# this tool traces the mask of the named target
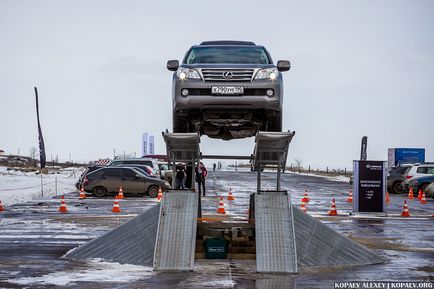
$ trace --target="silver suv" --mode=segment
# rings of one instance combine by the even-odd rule
[[[282,131],[282,123],[283,80],[280,72],[290,70],[290,62],[286,60],[279,60],[275,66],[270,55],[265,48],[252,42],[236,41],[208,41],[191,47],[186,54],[180,66],[178,60],[168,60],[167,65],[168,70],[174,71],[172,91],[173,95],[173,132],[177,133],[190,132],[199,132],[213,138],[218,138],[226,140],[253,136],[257,130],[266,131]]]

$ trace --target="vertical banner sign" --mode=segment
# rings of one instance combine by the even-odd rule
[[[146,156],[148,153],[148,143],[149,135],[148,133],[144,133],[142,137],[142,156]]]
[[[38,94],[37,89],[38,88],[34,87],[36,98],[36,105],[37,119],[38,127],[39,143],[40,161],[40,165],[41,169],[45,167],[46,163],[46,158],[44,142],[41,128],[40,123],[39,113]]]
[[[367,160],[367,136],[363,136],[362,138],[361,147],[361,153],[360,160],[365,161]]]
[[[386,171],[386,161],[354,161],[354,181],[353,185],[354,197],[354,210],[358,212],[385,212]]]
[[[155,148],[154,141],[154,137],[155,136],[151,135],[149,137],[148,153],[150,155],[154,155],[155,153],[155,151],[154,146]]]

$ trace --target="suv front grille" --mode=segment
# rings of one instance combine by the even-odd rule
[[[201,71],[204,81],[227,82],[250,82],[254,73],[254,69],[201,69]]]

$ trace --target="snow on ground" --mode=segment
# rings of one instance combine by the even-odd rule
[[[37,197],[41,197],[41,190],[40,185],[41,181],[41,177],[33,172],[25,172],[8,170],[4,167],[0,167],[0,199],[3,205],[8,206],[19,203],[24,203]],[[65,169],[56,170],[54,174],[44,174],[42,178],[43,184],[44,197],[50,197],[75,190],[74,185],[81,173],[83,169],[79,168],[63,168]],[[56,190],[56,178],[57,180],[57,193]]]
[[[350,179],[350,177],[345,176],[341,175],[335,176],[328,176],[320,175],[313,173],[307,173],[291,172],[287,172],[290,174],[295,174],[308,176],[319,177],[327,179],[334,181],[349,183]]]
[[[148,267],[110,262],[105,262],[98,259],[94,259],[87,262],[88,268],[78,268],[73,270],[61,271],[36,277],[25,277],[13,279],[9,279],[8,282],[21,285],[42,285],[69,286],[76,285],[78,281],[81,282],[98,282],[121,283],[125,283],[148,278],[156,274],[152,268]]]

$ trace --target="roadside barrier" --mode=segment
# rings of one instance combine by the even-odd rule
[[[122,186],[120,186],[117,198],[119,199],[123,199],[124,197],[123,193]]]
[[[385,199],[386,201],[386,205],[389,205],[390,203],[390,198],[389,193],[390,192],[386,191],[386,195]]]
[[[332,201],[331,208],[328,213],[329,216],[338,216],[338,215],[336,207],[335,199],[333,197]]]
[[[79,199],[83,199],[86,198],[86,197],[83,186],[81,186],[80,192]]]
[[[221,195],[220,199],[219,206],[217,210],[217,213],[222,214],[226,214],[226,212],[224,206],[223,198]]]
[[[308,196],[307,189],[305,189],[304,197],[302,198],[302,202],[305,202],[307,204],[310,200]]]
[[[305,202],[302,200],[300,207],[300,210],[306,213],[307,213],[307,210]]]
[[[232,193],[232,189],[230,188],[228,195],[227,200],[231,201],[235,200],[235,199]]]
[[[404,201],[403,210],[401,214],[402,217],[409,217],[411,216],[407,205],[407,201],[405,199]]]
[[[120,213],[121,212],[118,199],[116,195],[114,202],[113,209],[112,207],[112,212],[116,213]]]
[[[158,192],[157,197],[157,201],[160,202],[161,202],[161,200],[163,197],[163,195],[161,187],[160,186]]]
[[[61,197],[61,202],[60,206],[58,210],[61,213],[67,213],[68,210],[67,209],[66,203],[63,194]]]
[[[2,204],[1,199],[0,201],[0,212],[5,211],[5,210]]]
[[[421,201],[420,199],[420,204],[427,204],[425,193],[425,191],[423,191],[422,194]]]
[[[408,199],[414,199],[413,190],[412,186],[411,188],[410,186],[408,197]]]
[[[349,191],[349,195],[347,199],[347,202],[352,203],[353,201],[353,194],[351,190]]]

